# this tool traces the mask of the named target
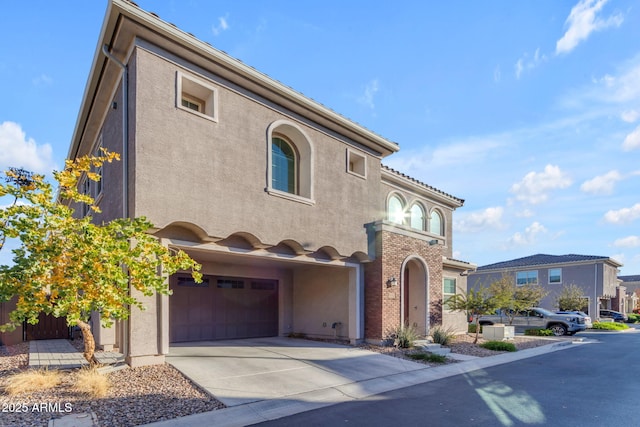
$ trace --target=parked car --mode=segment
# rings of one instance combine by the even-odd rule
[[[592,328],[592,320],[589,315],[588,316],[585,312],[579,311],[575,311],[569,310],[567,311],[556,311],[557,314],[575,314],[583,317],[586,328]]]
[[[586,330],[584,317],[574,314],[557,314],[545,309],[536,307],[533,307],[516,314],[513,318],[512,325],[526,329],[548,329],[552,331],[555,336],[568,335],[572,335],[577,332]],[[481,325],[492,325],[498,323],[509,324],[510,320],[509,316],[505,313],[499,310],[493,315],[484,315],[479,317],[478,322]]]
[[[628,316],[626,314],[619,312],[611,310],[605,309],[600,309],[599,314],[600,318],[611,318],[616,322],[623,323],[627,321],[628,320]]]

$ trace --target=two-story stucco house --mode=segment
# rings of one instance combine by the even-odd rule
[[[544,299],[540,302],[540,306],[552,310],[557,310],[557,299],[564,286],[575,285],[583,290],[584,304],[583,311],[590,315],[594,320],[599,318],[599,309],[611,309],[619,311],[625,295],[624,290],[619,287],[620,281],[617,277],[618,271],[622,264],[610,257],[572,254],[562,255],[537,254],[530,256],[478,267],[476,271],[469,272],[468,283],[469,288],[476,288],[486,286],[506,275],[512,277],[517,286],[533,284],[542,286],[548,293]]]
[[[426,335],[434,325],[466,325],[463,314],[442,311],[442,298],[466,287],[466,277],[460,274],[475,267],[471,264],[452,259],[452,214],[464,201],[381,165],[384,158],[398,151],[398,145],[366,129],[125,0],[111,0],[105,18],[68,155],[70,159],[96,151],[100,146],[123,154],[121,162],[103,166],[101,183],[82,184],[98,201],[103,213],[94,215],[97,222],[123,216],[147,216],[156,226],[151,232],[169,247],[183,249],[203,266],[204,282],[196,285],[186,273],[169,278],[173,296],[142,297],[147,311],[134,309],[129,320],[103,330],[93,319],[98,346],[120,348],[132,365],[162,363],[171,343],[176,342],[301,334],[358,341],[380,341],[392,327],[408,321]]]

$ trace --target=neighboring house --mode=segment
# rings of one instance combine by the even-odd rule
[[[442,310],[442,299],[466,288],[466,272],[475,268],[473,264],[453,259],[452,214],[464,201],[380,164],[384,158],[398,151],[398,145],[366,129],[125,0],[113,0],[109,3],[68,156],[72,159],[104,148],[122,153],[123,161],[103,166],[101,183],[80,182],[83,190],[94,196],[103,212],[94,216],[97,222],[124,216],[147,216],[157,228],[150,231],[169,247],[183,249],[203,265],[204,282],[196,285],[188,274],[176,274],[168,280],[174,295],[141,297],[147,311],[134,310],[129,320],[109,329],[99,329],[97,315],[92,319],[98,346],[107,349],[118,347],[132,365],[162,363],[171,343],[176,342],[301,334],[317,337],[379,342],[392,328],[407,322],[426,335],[436,324],[467,329],[464,314]]]
[[[623,276],[618,276],[619,281],[621,282],[620,285],[626,289],[626,293],[625,312],[630,313],[635,309],[640,308],[638,304],[640,300],[640,275],[627,275]]]
[[[610,309],[618,311],[624,303],[624,289],[619,289],[618,270],[622,264],[611,258],[602,256],[580,255],[573,254],[559,255],[536,254],[531,256],[511,260],[478,267],[475,272],[470,272],[468,278],[468,288],[475,288],[488,285],[506,275],[511,276],[517,285],[536,284],[542,286],[549,294],[540,302],[540,306],[552,310],[557,310],[557,298],[564,286],[575,285],[583,289],[584,303],[583,310],[594,319],[599,318],[599,309]]]

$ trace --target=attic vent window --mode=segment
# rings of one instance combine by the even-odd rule
[[[209,120],[218,122],[218,108],[217,89],[204,80],[178,71],[177,76],[177,103],[177,107],[181,109],[200,116]]]

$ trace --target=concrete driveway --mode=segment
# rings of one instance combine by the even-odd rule
[[[281,399],[290,396],[325,390],[354,383],[360,384],[365,387],[367,381],[425,369],[425,365],[361,349],[328,343],[297,339],[275,337],[253,339],[180,343],[171,346],[167,361],[195,382],[229,407],[265,400]]]

